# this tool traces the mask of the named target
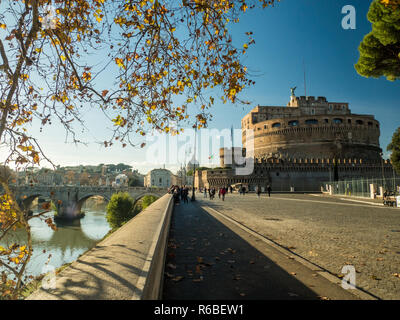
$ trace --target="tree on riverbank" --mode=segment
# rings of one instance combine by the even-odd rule
[[[150,195],[147,195],[145,196],[138,201],[140,201],[140,205],[141,211],[145,209],[158,199],[158,197]]]
[[[131,219],[136,215],[134,208],[134,201],[132,197],[126,192],[118,192],[120,193],[113,194],[107,206],[106,212],[106,218],[111,228],[114,229],[121,227],[125,223]]]
[[[19,169],[29,166],[38,166],[45,161],[52,162],[44,153],[32,130],[36,123],[41,131],[57,122],[65,129],[67,142],[82,143],[78,133],[84,127],[83,114],[89,111],[103,115],[112,125],[113,130],[102,144],[107,147],[119,142],[124,147],[130,145],[143,147],[146,131],[152,129],[167,133],[175,133],[175,126],[184,121],[194,126],[203,127],[212,116],[210,109],[217,97],[224,101],[247,103],[238,97],[244,88],[254,83],[249,77],[247,69],[241,62],[243,56],[255,42],[250,31],[246,32],[248,38],[243,45],[234,46],[229,26],[239,21],[241,15],[260,4],[264,7],[274,4],[274,0],[226,0],[192,1],[146,0],[136,1],[114,0],[77,0],[55,1],[26,0],[22,1],[0,1],[0,135],[1,161]],[[48,210],[31,217],[20,207],[9,186],[13,181],[5,170],[0,179],[5,194],[0,197],[0,240],[17,228],[23,228],[27,234],[27,244],[12,244],[6,248],[0,247],[0,266],[6,270],[0,277],[0,291],[4,298],[17,298],[23,283],[22,278],[32,253],[29,219],[43,216]],[[45,218],[50,227],[54,227],[51,219]],[[191,115],[187,112],[191,105],[195,111]]]

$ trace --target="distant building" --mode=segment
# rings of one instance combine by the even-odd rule
[[[128,186],[128,177],[124,174],[120,174],[116,176],[115,180],[112,184],[113,187],[123,187]]]
[[[170,170],[164,169],[153,169],[145,176],[144,181],[144,186],[147,187],[159,187],[166,188],[170,187],[173,183],[173,175]]]

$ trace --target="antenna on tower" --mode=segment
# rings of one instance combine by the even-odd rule
[[[306,81],[306,72],[305,61],[303,57],[303,61],[304,77],[304,84],[305,96],[307,97]]]

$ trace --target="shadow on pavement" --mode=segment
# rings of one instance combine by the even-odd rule
[[[319,299],[318,295],[273,262],[267,257],[205,211],[192,203],[187,204],[182,203],[176,205],[173,213],[170,232],[165,270],[163,294],[163,300],[218,300],[237,300],[241,299],[264,300],[294,300]]]

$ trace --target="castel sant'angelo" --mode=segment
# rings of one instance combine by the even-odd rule
[[[289,103],[285,106],[256,106],[241,120],[243,148],[220,148],[220,166],[225,169],[213,169],[196,172],[197,187],[217,187],[241,184],[253,191],[259,185],[263,190],[269,183],[274,191],[320,191],[325,182],[351,179],[393,177],[393,170],[389,161],[382,159],[382,150],[379,143],[380,131],[380,125],[373,115],[352,114],[347,102],[330,102],[324,97],[303,96],[297,97],[293,87]],[[241,166],[235,163],[232,154],[240,155],[255,164],[251,174],[243,175],[238,175],[236,169]]]

